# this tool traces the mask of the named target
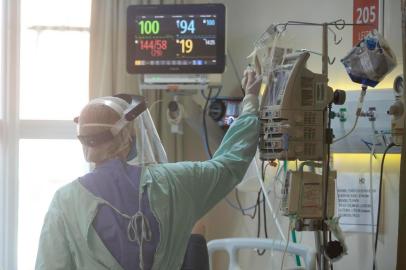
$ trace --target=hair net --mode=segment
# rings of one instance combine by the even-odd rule
[[[148,110],[144,111],[133,120],[128,118],[128,111],[135,107],[134,98],[131,104],[121,97],[109,96],[94,99],[85,106],[80,115],[78,121],[78,136],[82,143],[84,155],[87,161],[98,163],[110,159],[117,158],[125,160],[134,165],[146,165],[146,164],[167,162],[167,157],[158,134],[156,130],[152,119]],[[135,147],[137,155],[131,160],[126,160],[131,148]],[[93,144],[92,138],[98,139],[99,143]]]

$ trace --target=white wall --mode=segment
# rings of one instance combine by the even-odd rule
[[[227,35],[228,49],[237,65],[241,74],[247,63],[245,57],[252,51],[252,44],[271,23],[284,22],[291,20],[313,22],[328,22],[343,18],[347,23],[352,23],[352,0],[307,0],[303,1],[293,0],[254,0],[250,1],[242,0],[225,0],[221,1],[227,6]],[[343,41],[336,47],[331,34],[329,41],[329,52],[331,58],[336,57],[335,65],[329,67],[330,85],[337,88],[342,87],[346,89],[359,89],[358,85],[350,83],[345,70],[339,60],[352,48],[352,26],[347,26],[343,31],[336,31],[338,37],[342,37]],[[401,25],[400,0],[385,0],[385,36],[397,55],[398,61],[401,65],[401,37],[400,29]],[[305,48],[321,52],[321,28],[305,27],[291,27],[282,40],[282,45],[298,49]],[[309,68],[316,72],[321,72],[321,57],[313,55],[309,62]],[[387,88],[392,85],[393,77],[402,72],[400,64],[397,69],[388,76],[387,80],[380,84],[378,88]],[[229,63],[224,79],[227,85],[231,87],[236,83],[235,77]]]
[[[382,226],[379,240],[377,262],[381,269],[395,269],[396,257],[398,210],[398,202],[399,194],[398,190],[399,180],[399,174],[398,172],[400,160],[398,155],[389,155],[385,161],[384,188],[382,218]],[[231,209],[226,203],[222,202],[207,216],[208,226],[208,238],[213,239],[232,237],[255,237],[257,232],[256,221],[247,217],[243,217],[239,212]],[[371,245],[371,235],[367,233],[345,233],[349,254],[344,257],[334,265],[335,269],[357,269],[361,270],[371,269],[372,254]],[[352,173],[355,175],[368,175],[369,155],[353,155],[342,154],[334,156],[334,167],[340,173]],[[265,269],[265,265],[270,269],[280,269],[281,256],[276,253],[273,257],[268,253],[262,257],[257,256],[254,252],[244,252],[240,257],[240,262],[243,269]],[[304,232],[301,236],[298,232],[298,239],[302,239],[302,243],[314,247],[314,242],[313,233],[309,232]],[[257,195],[250,193],[240,195],[243,206],[253,205]],[[272,238],[277,239],[281,239],[275,228],[275,223],[271,219],[268,212],[268,229]],[[217,269],[225,269],[226,261],[225,256],[216,256]],[[286,217],[278,215],[286,234],[288,226],[288,221]],[[294,259],[288,256],[285,262],[285,266],[294,266]],[[378,172],[381,159],[381,155],[374,163],[374,171]],[[280,194],[271,193],[272,200],[276,209],[278,205],[278,200],[274,198]],[[227,198],[235,202],[235,198],[232,192]],[[359,178],[354,178],[355,181]]]
[[[347,22],[352,23],[352,0],[242,0],[224,0],[223,2],[227,7],[227,37],[228,49],[236,64],[240,75],[248,62],[245,58],[251,51],[253,42],[272,22],[285,22],[289,20],[316,22],[327,22],[342,18]],[[394,154],[388,160],[386,168],[384,192],[383,230],[379,239],[378,264],[381,269],[395,269],[396,257],[398,210],[399,156]],[[208,227],[208,235],[209,239],[239,236],[256,237],[256,222],[231,209],[223,202],[207,215]],[[395,71],[390,74],[377,88],[391,88],[394,76],[400,74],[402,69],[401,46],[401,23],[400,0],[385,0],[385,36],[391,46],[395,51],[399,64]],[[371,240],[370,234],[346,234],[350,253],[334,265],[336,269],[371,269]],[[344,40],[337,46],[333,45],[331,36],[329,49],[330,57],[337,57],[334,65],[329,67],[330,85],[335,88],[352,89],[359,89],[358,85],[351,83],[342,65],[339,60],[349,51],[352,45],[352,28],[347,26],[344,30],[335,32]],[[297,48],[305,48],[321,52],[321,28],[291,27],[283,38],[282,45]],[[244,252],[239,255],[243,269],[279,269],[281,255],[276,253],[272,256],[269,252],[260,258],[253,252]],[[367,173],[369,159],[368,155],[335,155],[335,168],[340,172]],[[239,95],[238,82],[229,63],[224,76],[225,91],[221,94]],[[312,71],[321,72],[321,57],[312,55],[308,66]],[[242,194],[241,198],[244,205],[250,205],[254,203],[257,194]],[[195,148],[185,154],[186,159],[197,159],[202,156],[199,149]],[[226,269],[226,256],[216,256],[216,269]],[[314,242],[312,233],[303,233],[302,243],[314,246]],[[274,224],[268,215],[269,230],[273,238],[278,238]],[[187,133],[184,141],[193,141],[200,143],[196,138],[196,134]],[[294,262],[292,258],[288,256],[286,265],[294,266]],[[279,217],[283,223],[283,227],[287,230],[287,218]],[[374,166],[374,171],[378,171],[379,159]],[[234,196],[230,194],[229,198],[234,201]],[[192,2],[205,2],[196,0]],[[186,147],[186,151],[191,148]]]

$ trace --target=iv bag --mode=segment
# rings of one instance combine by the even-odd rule
[[[396,67],[397,63],[395,55],[382,35],[375,30],[373,30],[350,51],[341,61],[345,67],[352,81],[358,83],[373,87],[374,87],[390,72]]]

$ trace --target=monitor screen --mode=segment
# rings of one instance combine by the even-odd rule
[[[127,69],[129,73],[223,73],[225,65],[225,6],[221,4],[196,4],[192,5],[141,5],[129,6],[127,12]]]

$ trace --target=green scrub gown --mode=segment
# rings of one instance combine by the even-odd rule
[[[234,122],[225,135],[220,146],[211,160],[200,162],[182,162],[152,165],[143,168],[140,184],[143,190],[147,190],[152,211],[159,223],[160,239],[155,255],[152,270],[177,270],[181,267],[191,231],[196,221],[206,213],[228,194],[242,179],[256,151],[258,139],[259,121],[257,116],[258,106],[258,97],[248,94],[243,101],[243,111],[239,118]],[[122,269],[98,236],[92,225],[99,204],[106,203],[103,199],[96,197],[81,185],[79,181],[75,180],[57,191],[53,199],[45,219],[41,234],[36,264],[36,270],[83,269]]]

